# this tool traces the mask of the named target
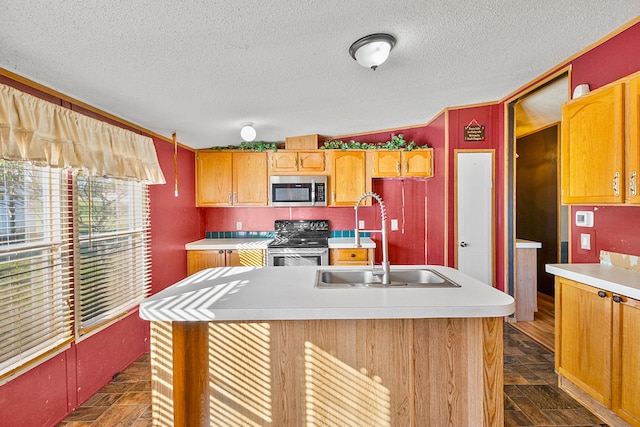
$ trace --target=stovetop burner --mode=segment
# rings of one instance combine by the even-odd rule
[[[328,239],[330,235],[328,220],[275,220],[275,236],[274,241],[269,244],[268,247],[297,248],[313,247],[315,248],[328,247]]]

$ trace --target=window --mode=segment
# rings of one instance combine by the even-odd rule
[[[68,174],[59,170],[37,167],[24,163],[15,163],[0,160],[0,377],[9,375],[29,361],[37,359],[66,345],[72,340],[71,275],[71,221],[72,205],[68,193]]]
[[[119,317],[135,306],[146,296],[150,285],[149,218],[148,185],[137,182],[94,177],[74,176],[68,171],[46,167],[37,167],[28,163],[0,161],[0,378],[4,378],[69,344],[77,336],[81,336]]]
[[[77,226],[76,257],[77,266],[76,289],[76,318],[78,333],[82,335],[93,328],[122,314],[139,303],[146,296],[150,281],[149,242],[148,237],[149,225],[148,186],[137,182],[113,179],[79,176],[76,180]]]

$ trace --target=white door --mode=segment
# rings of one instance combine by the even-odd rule
[[[493,277],[493,179],[493,152],[460,152],[456,153],[457,225],[457,269],[483,282],[492,285]]]

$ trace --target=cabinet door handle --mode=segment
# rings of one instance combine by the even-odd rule
[[[613,192],[615,196],[618,196],[619,194],[619,172],[616,172],[613,179],[612,184]]]
[[[237,203],[237,193],[235,192],[233,192],[233,202],[234,204]]]
[[[294,166],[296,170],[297,170],[299,166],[298,165],[299,161],[298,157],[296,157],[294,162]]]
[[[355,258],[356,254],[354,253],[350,253],[350,255],[348,255],[352,258]]]
[[[230,191],[228,194],[228,202],[231,203],[232,203],[232,194]]]
[[[408,173],[409,171],[409,166],[408,162],[409,161],[405,162],[405,173]]]
[[[228,255],[229,254],[232,254],[234,252],[231,250],[227,250]]]
[[[463,241],[459,243],[460,247],[466,247],[467,245],[467,243]]]
[[[622,297],[618,295],[614,295],[612,299],[613,299],[614,302],[618,303],[622,303],[623,301]]]
[[[397,164],[397,173],[400,174],[401,170],[401,165],[399,161]]]
[[[219,250],[218,253],[220,254],[224,254],[224,250]]]
[[[605,298],[607,295],[607,293],[601,290],[599,291],[598,292],[598,296],[602,298]]]
[[[632,171],[632,172],[629,179],[629,189],[632,196],[636,196],[636,171]]]

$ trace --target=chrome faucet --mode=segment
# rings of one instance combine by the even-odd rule
[[[386,219],[386,209],[383,200],[377,193],[371,192],[367,192],[360,197],[354,207],[355,211],[355,247],[361,247],[360,236],[360,232],[377,232],[381,233],[382,243],[382,273],[377,273],[374,268],[373,274],[377,276],[382,276],[382,285],[390,285],[390,265],[388,257],[388,245]],[[358,209],[360,204],[366,197],[371,197],[379,202],[381,213],[381,230],[359,230]]]

